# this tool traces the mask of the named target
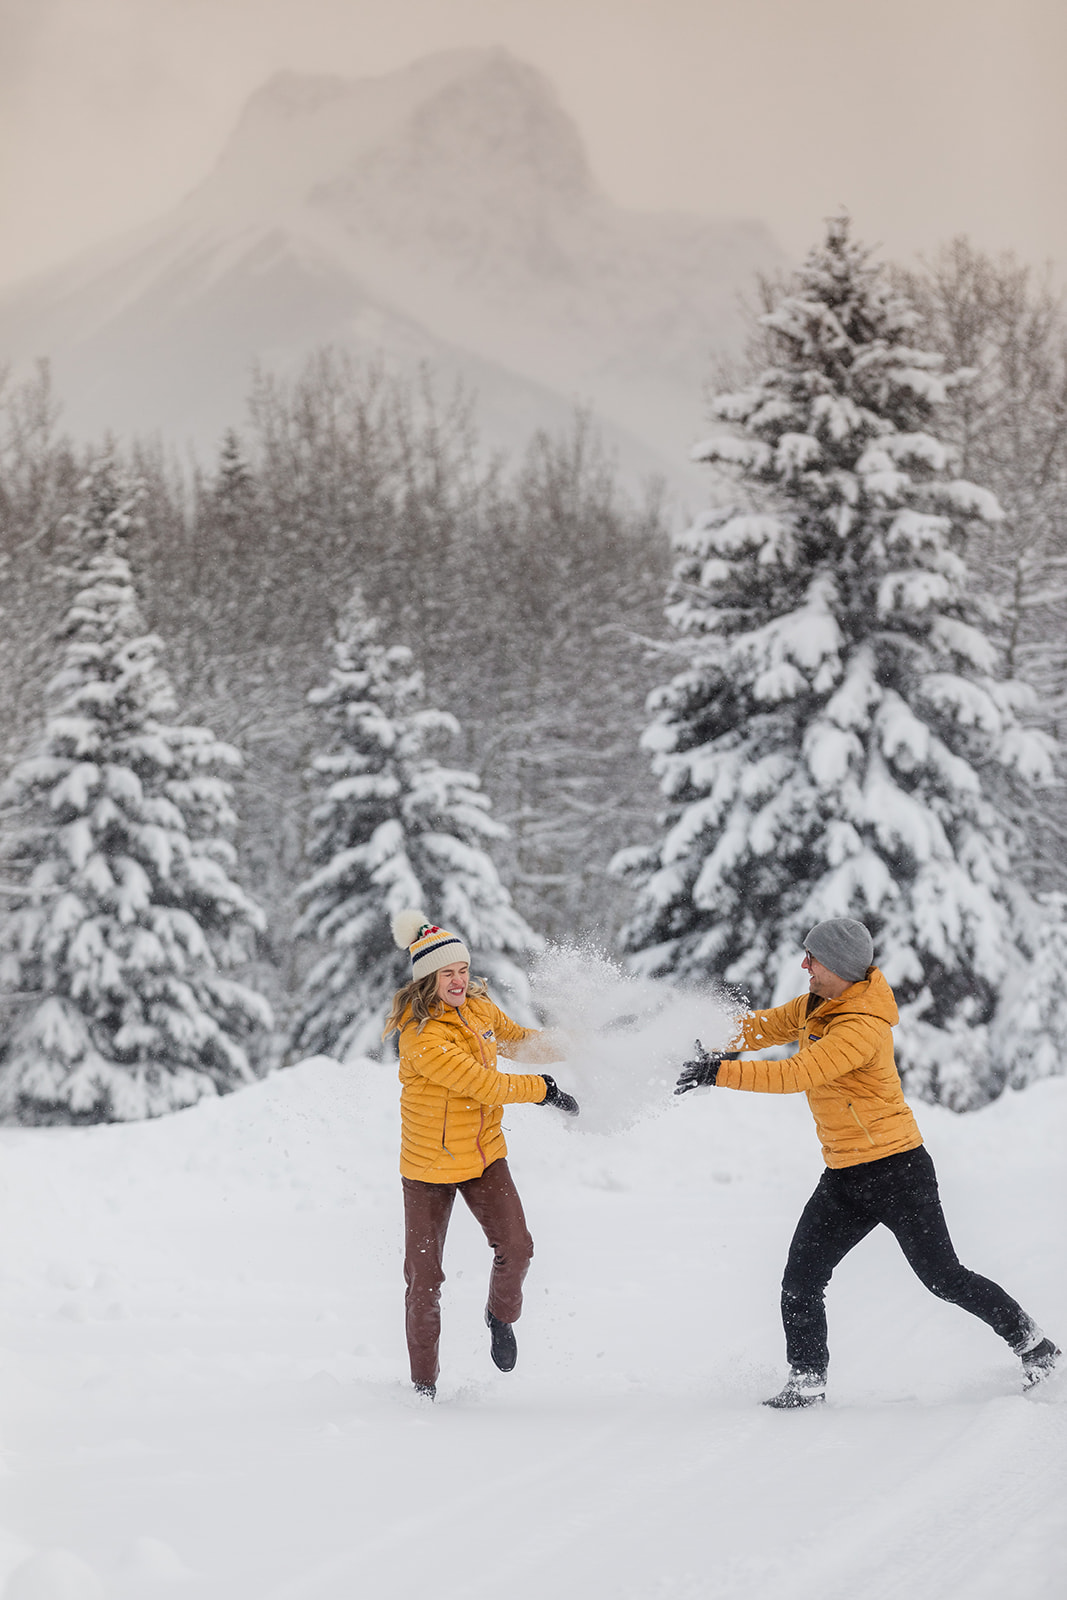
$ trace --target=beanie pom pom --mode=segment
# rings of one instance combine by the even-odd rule
[[[423,911],[407,907],[397,912],[391,919],[391,932],[397,948],[407,950],[415,940],[423,929],[431,925],[429,919]]]

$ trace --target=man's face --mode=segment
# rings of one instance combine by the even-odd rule
[[[821,998],[836,999],[851,985],[813,957],[810,952],[806,951],[801,966],[809,972],[809,992]]]

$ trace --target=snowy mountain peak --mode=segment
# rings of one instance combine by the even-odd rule
[[[358,79],[283,71],[249,98],[214,168],[177,208],[143,228],[0,298],[0,358],[22,371],[37,357],[50,357],[69,420],[79,434],[164,427],[208,445],[241,414],[252,363],[291,372],[313,348],[332,344],[406,374],[428,361],[441,377],[475,389],[491,447],[522,448],[535,427],[568,425],[575,397],[592,405],[633,472],[678,471],[697,430],[709,353],[737,336],[736,292],[752,272],[777,265],[779,252],[763,225],[742,220],[633,213],[616,206],[594,183],[577,127],[541,71],[496,48],[436,53],[388,75]]]
[[[430,160],[426,164],[442,177],[448,168],[456,174],[490,176],[496,186],[529,199],[538,193],[542,198],[568,202],[591,198],[593,185],[579,131],[560,104],[550,83],[534,68],[500,50],[465,57],[465,68],[426,98],[411,120],[410,136]]]
[[[473,187],[501,197],[510,192],[528,202],[537,195],[567,204],[591,192],[592,185],[578,130],[559,104],[550,84],[539,72],[499,49],[436,53],[402,70],[379,77],[351,80],[331,75],[277,74],[250,97],[212,175],[186,202],[197,207],[212,199],[230,213],[300,204],[313,195],[321,205],[349,199],[368,185],[440,194],[442,184],[454,201]]]

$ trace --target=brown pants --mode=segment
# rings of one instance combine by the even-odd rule
[[[491,1163],[482,1175],[458,1184],[428,1183],[403,1177],[405,1232],[406,1331],[412,1382],[434,1384],[439,1374],[440,1289],[445,1277],[442,1261],[446,1235],[457,1190],[480,1225],[494,1254],[489,1286],[488,1311],[502,1322],[514,1323],[522,1312],[522,1287],[533,1253],[533,1242],[527,1228],[520,1199],[504,1158]]]

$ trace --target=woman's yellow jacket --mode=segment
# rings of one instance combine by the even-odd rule
[[[457,1183],[481,1176],[487,1166],[507,1153],[501,1125],[504,1104],[544,1101],[546,1086],[541,1075],[497,1071],[497,1054],[509,1055],[522,1044],[527,1058],[537,1058],[538,1030],[519,1027],[486,996],[468,996],[461,1008],[448,1007],[444,1014],[427,1022],[420,1033],[410,1015],[399,1029],[402,1134],[400,1168],[402,1176],[426,1182]]]
[[[819,1000],[807,994],[774,1009],[747,1013],[742,1021],[739,1049],[754,1050],[796,1041],[800,1048],[787,1060],[720,1062],[716,1086],[767,1093],[805,1092],[815,1120],[826,1164],[832,1168],[850,1167],[918,1147],[923,1140],[902,1091],[893,1051],[892,1029],[899,1017],[893,993],[878,967],[870,967],[866,978],[850,986],[837,1000]]]

